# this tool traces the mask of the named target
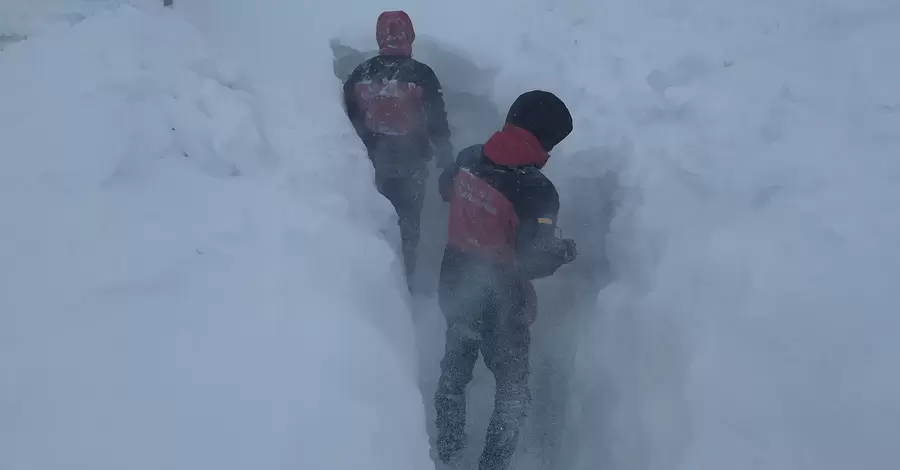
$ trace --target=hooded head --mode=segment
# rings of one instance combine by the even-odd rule
[[[508,113],[504,129],[493,136],[485,145],[485,155],[495,163],[506,166],[519,166],[532,165],[543,167],[549,158],[549,152],[572,132],[573,128],[572,116],[564,103],[556,96],[549,92],[537,90],[522,94],[515,100]]]
[[[385,11],[378,17],[376,28],[376,37],[379,48],[379,53],[383,55],[395,55],[412,56],[412,47],[415,37],[415,33],[412,22],[408,14],[403,11]]]

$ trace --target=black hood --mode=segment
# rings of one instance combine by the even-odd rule
[[[520,95],[512,105],[506,119],[506,123],[528,131],[536,137],[545,151],[549,152],[573,131],[573,122],[571,114],[565,104],[556,96],[552,93],[539,90],[535,90]]]

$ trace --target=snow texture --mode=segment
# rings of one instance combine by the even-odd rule
[[[4,226],[0,261],[0,469],[390,468],[421,469],[429,465],[422,402],[416,386],[413,328],[394,241],[398,236],[390,206],[371,187],[371,169],[354,141],[346,139],[345,119],[328,94],[320,92],[315,117],[294,106],[272,107],[242,83],[234,69],[213,60],[203,38],[182,17],[149,4],[112,5],[74,25],[31,37],[0,52],[0,132],[5,164],[0,183]],[[332,132],[316,136],[315,123]]]
[[[575,117],[574,134],[555,151],[546,171],[560,189],[562,233],[579,241],[580,259],[538,285],[541,310],[534,332],[532,375],[536,401],[515,468],[644,470],[892,470],[900,467],[900,380],[896,372],[900,326],[900,223],[894,215],[900,199],[900,47],[900,8],[895,0],[650,0],[639,2],[562,0],[289,2],[284,0],[180,0],[167,12],[154,1],[5,1],[0,11],[0,146],[6,161],[0,184],[4,236],[0,242],[0,469],[223,468],[431,469],[432,398],[443,341],[443,320],[430,294],[408,299],[398,260],[398,235],[390,205],[372,189],[370,166],[339,105],[340,55],[363,57],[374,48],[374,20],[383,9],[404,8],[417,26],[416,55],[435,69],[445,88],[456,147],[482,142],[498,125],[515,96],[533,87],[554,91],[568,103]],[[426,205],[420,283],[433,289],[445,231],[445,208],[431,191]],[[480,362],[471,389],[468,462],[478,457],[491,405],[492,379]]]

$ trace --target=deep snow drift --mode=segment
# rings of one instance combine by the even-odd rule
[[[369,164],[340,111],[331,45],[335,38],[362,51],[371,49],[375,17],[383,8],[407,8],[423,41],[417,53],[429,57],[428,40],[461,55],[480,72],[476,80],[436,54],[433,65],[447,87],[474,97],[475,105],[460,104],[455,145],[468,145],[498,116],[520,92],[535,87],[554,90],[572,106],[577,128],[546,169],[561,191],[563,232],[578,239],[583,258],[539,286],[542,313],[535,327],[534,374],[538,402],[523,448],[522,468],[579,469],[894,469],[900,466],[900,382],[896,375],[900,266],[900,225],[894,216],[900,200],[900,63],[900,10],[894,0],[763,1],[657,0],[638,2],[539,0],[392,2],[184,1],[166,15],[148,1],[143,12],[111,2],[57,2],[7,21],[0,33],[30,38],[0,52],[0,142],[7,160],[0,187],[6,237],[0,246],[0,468],[150,468],[169,467],[428,468],[427,409],[441,343],[440,318],[427,297],[403,302],[390,208],[371,188]],[[490,380],[481,368],[472,387],[474,414],[488,414]],[[483,435],[476,418],[469,440],[477,451]],[[411,317],[417,322],[421,360],[416,364]],[[428,229],[440,233],[440,205]]]
[[[430,465],[421,399],[416,387],[413,330],[393,241],[397,237],[390,208],[371,188],[371,170],[355,145],[346,143],[340,131],[316,136],[316,126],[340,130],[345,119],[326,97],[314,117],[291,106],[275,107],[258,96],[234,68],[212,59],[197,31],[179,16],[147,4],[146,11],[108,1],[98,13],[10,45],[0,55],[0,139],[4,159],[0,203],[4,226],[0,258],[0,469],[394,468],[421,469]]]
[[[576,48],[567,72],[588,95],[583,101],[601,105],[598,124],[630,141],[621,202],[609,241],[614,283],[602,292],[597,310],[581,318],[566,443],[577,468],[605,468],[890,469],[900,465],[896,436],[900,435],[900,383],[891,366],[898,358],[900,255],[897,243],[900,225],[892,214],[900,201],[900,116],[897,112],[900,66],[884,59],[900,53],[900,6],[892,2],[697,2],[661,3],[648,11],[636,6],[610,9],[597,5],[574,14]]]

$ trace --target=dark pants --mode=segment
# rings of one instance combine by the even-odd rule
[[[438,454],[442,461],[450,463],[465,445],[466,387],[471,380],[479,352],[484,355],[484,362],[495,378],[496,384],[494,407],[479,465],[480,470],[507,470],[518,443],[519,435],[531,403],[531,397],[528,385],[530,336],[528,315],[522,288],[527,281],[498,277],[488,272],[471,272],[447,275],[446,258],[439,295],[439,302],[448,322],[445,355],[441,363],[441,373],[435,398]]]
[[[375,170],[376,189],[390,201],[398,215],[405,269],[408,277],[414,272],[416,264],[416,253],[420,236],[420,220],[424,202],[425,182],[428,176],[427,162],[431,159],[428,139],[420,136],[409,137],[370,135],[363,138]]]
[[[420,175],[416,175],[387,178],[377,181],[377,190],[391,202],[397,214],[401,237],[402,249],[405,267],[406,275],[411,276],[415,269],[417,257],[417,249],[420,237],[420,223],[424,200],[425,178]]]

